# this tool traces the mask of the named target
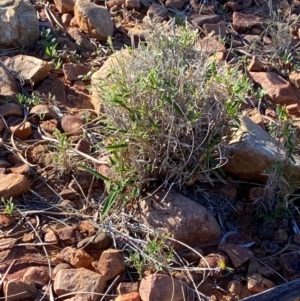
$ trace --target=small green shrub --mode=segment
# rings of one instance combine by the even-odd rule
[[[147,43],[140,45],[139,49],[129,50],[129,57],[118,59],[118,63],[101,83],[101,96],[108,123],[107,130],[107,148],[111,150],[114,155],[112,162],[116,172],[120,172],[120,178],[131,178],[139,187],[145,187],[152,181],[162,179],[167,182],[183,185],[195,174],[202,173],[208,177],[210,172],[227,162],[224,153],[225,142],[224,137],[228,127],[238,121],[237,115],[241,104],[252,87],[247,77],[240,72],[238,67],[228,68],[225,61],[217,65],[205,47],[197,46],[198,32],[182,26],[178,27],[173,23],[168,29],[154,24],[146,39]]]

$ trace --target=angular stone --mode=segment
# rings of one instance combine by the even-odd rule
[[[39,30],[39,24],[37,16],[35,9],[29,0],[1,0],[0,5],[0,47],[24,47],[33,44],[38,38],[40,33]]]
[[[216,24],[222,21],[219,15],[208,15],[192,14],[189,19],[190,22],[194,25],[198,27],[201,27],[205,24]]]
[[[184,1],[182,0],[166,0],[166,4],[165,4],[167,8],[172,8],[179,9],[179,10],[183,7],[184,3]]]
[[[62,118],[61,123],[63,130],[68,134],[76,135],[80,135],[82,132],[82,128],[84,124],[84,123],[83,119],[77,116],[69,115],[67,115]]]
[[[62,24],[63,24],[65,28],[66,26],[66,28],[70,26],[71,21],[73,17],[70,13],[64,13],[61,17]]]
[[[171,241],[169,243],[174,246],[174,250],[181,250],[187,248],[179,243],[180,241],[192,247],[208,243],[219,242],[221,237],[221,232],[218,224],[214,217],[206,208],[173,190],[169,191],[168,192],[162,189],[146,197],[140,202],[141,217],[146,226],[152,228],[155,232],[159,229],[171,237],[179,242]]]
[[[66,226],[56,230],[56,233],[61,241],[65,244],[74,245],[72,244],[76,243],[82,239],[82,237],[78,230],[76,226]]]
[[[55,100],[55,102],[57,102],[61,104],[66,104],[66,97],[65,88],[63,83],[60,79],[56,78],[48,78],[43,81],[35,91],[43,97],[47,99],[49,97],[49,93]]]
[[[259,108],[253,108],[248,110],[247,110],[246,114],[252,121],[263,129],[265,129],[264,121],[263,117],[260,113],[258,109]]]
[[[139,10],[140,8],[140,0],[125,0],[125,6],[129,9],[134,9]]]
[[[201,50],[203,50],[214,53],[217,52],[224,52],[226,51],[226,47],[217,40],[216,37],[207,37],[203,39],[198,41],[196,45],[197,48]]]
[[[130,294],[128,293],[137,292],[139,291],[139,283],[137,282],[120,282],[117,287],[117,291],[119,295]]]
[[[272,72],[250,72],[250,75],[254,82],[261,86],[267,92],[266,96],[268,99],[276,104],[284,103],[290,101],[297,102],[298,100],[296,95],[290,82],[287,81],[278,75]]]
[[[199,266],[203,268],[220,268],[223,266],[227,266],[228,261],[228,257],[225,255],[220,254],[216,254],[212,253],[200,259],[200,261]],[[211,275],[214,277],[218,278],[222,276],[222,270],[218,271],[220,272],[215,271],[211,271]]]
[[[108,281],[114,278],[118,275],[122,274],[125,270],[124,257],[123,259],[122,251],[117,250],[113,249],[108,249],[102,253],[100,258],[99,263],[97,268],[106,281]]]
[[[58,271],[55,277],[53,285],[54,292],[59,296],[70,293],[83,292],[90,292],[87,294],[77,294],[81,301],[99,301],[102,296],[98,294],[103,294],[105,289],[106,283],[103,276],[94,272],[88,270],[84,268],[79,268],[77,269],[62,269]]]
[[[181,301],[186,300],[186,284],[174,278],[172,278],[166,275],[160,274],[154,274],[147,276],[141,280],[139,291],[142,301],[152,301],[156,300],[163,301]]]
[[[47,62],[32,56],[24,55],[18,55],[4,61],[4,63],[9,69],[13,70],[19,74],[24,80],[26,84],[36,84],[41,81],[45,79],[51,69],[51,65]]]
[[[151,19],[154,20],[161,20],[167,16],[168,14],[168,10],[162,5],[158,4],[154,2],[153,2],[149,8],[147,12],[147,16]]]
[[[30,166],[28,164],[24,163],[19,163],[14,166],[10,168],[10,171],[15,174],[19,174],[23,175],[27,178],[29,178],[30,174]]]
[[[49,276],[49,269],[48,267],[38,266],[32,266],[34,267],[29,267],[26,271],[23,276],[23,281],[29,283],[31,282],[44,285],[48,283],[50,277]]]
[[[227,34],[227,30],[226,23],[223,21],[216,24],[212,24],[206,23],[203,25],[203,29],[206,33],[207,34],[212,34],[212,36],[218,36],[221,38],[225,38]]]
[[[247,117],[242,115],[241,120],[240,127],[233,135],[226,149],[227,153],[228,162],[224,167],[225,170],[242,178],[248,180],[252,179],[267,180],[263,173],[276,162],[282,158],[282,162],[286,173],[297,181],[299,180],[300,168],[300,162],[299,157],[295,156],[296,163],[293,162],[285,163],[284,159],[286,155],[286,150],[284,150],[280,143],[270,136],[267,132],[262,129]]]
[[[73,12],[75,3],[76,0],[54,0],[54,3],[58,11],[62,14]]]
[[[8,227],[14,223],[15,221],[15,217],[10,215],[8,215],[0,214],[0,226],[4,228],[7,227]]]
[[[122,50],[116,52],[107,59],[99,70],[93,73],[91,77],[92,94],[92,98],[91,101],[94,107],[96,112],[100,112],[102,105],[101,91],[101,87],[104,83],[104,80],[109,74],[113,68],[118,68],[119,64],[119,62],[125,62],[127,58],[128,58],[130,54],[129,54],[128,50]]]
[[[231,12],[235,12],[235,11],[239,10],[240,6],[237,2],[229,1],[225,3],[223,7],[225,11]]]
[[[44,241],[47,243],[58,244],[59,242],[59,240],[57,236],[53,230],[51,229],[47,229],[44,237]]]
[[[137,292],[130,292],[132,293],[128,293],[123,295],[118,296],[115,300],[116,301],[141,301],[141,298],[139,293]]]
[[[66,80],[71,81],[75,81],[79,79],[79,76],[86,75],[90,70],[90,68],[86,66],[73,63],[67,63],[63,64],[63,70],[65,77]],[[88,79],[90,79],[89,77]]]
[[[238,12],[234,12],[232,18],[232,23],[235,30],[240,31],[244,31],[253,28],[253,27],[260,28],[262,27],[262,22],[261,17],[250,14],[246,14]]]
[[[5,98],[3,99],[10,98],[15,98],[15,97],[19,92],[19,90],[17,82],[10,72],[1,66],[0,67],[0,79],[1,83],[0,88],[0,98]],[[0,8],[1,10],[1,6]]]
[[[52,135],[54,132],[58,127],[58,121],[55,119],[50,119],[52,120],[48,120],[41,122],[40,121],[40,126],[41,130]]]
[[[10,127],[11,132],[15,135],[14,136],[20,139],[25,139],[29,137],[32,133],[31,123],[27,121],[22,124],[23,125],[17,125],[19,124]]]
[[[257,56],[252,56],[251,60],[247,69],[249,70],[247,71],[254,72],[260,72],[262,70],[263,66],[262,62],[260,60]]]
[[[240,281],[234,280],[232,281],[230,281],[228,285],[228,291],[234,296],[239,296],[242,292],[242,283]]]
[[[32,283],[28,283],[20,281],[14,280],[9,280],[11,281],[4,282],[3,291],[4,289],[5,300],[8,301],[20,301],[28,299],[26,298],[31,298],[35,296],[37,294],[37,290],[34,284]]]
[[[239,267],[255,255],[249,250],[245,248],[235,244],[224,243],[219,245],[218,248],[219,249],[225,252],[229,257],[234,267],[237,268]]]
[[[92,3],[88,0],[77,0],[74,9],[74,13],[76,21],[81,29],[92,37],[100,41],[106,41],[108,37],[113,35],[113,24],[109,12],[105,8]]]
[[[108,234],[104,232],[100,232],[100,233],[91,237],[84,238],[84,239],[79,242],[78,241],[77,248],[83,248],[88,251],[89,250],[105,250],[109,248],[113,242],[111,237]]]
[[[298,71],[293,71],[289,73],[289,78],[290,82],[294,84],[299,90],[300,86],[300,72]]]
[[[23,112],[20,106],[16,104],[12,103],[8,103],[1,106],[0,107],[0,114],[5,118],[10,116],[14,116],[19,117],[23,116]]]
[[[59,271],[63,269],[73,269],[73,268],[70,264],[66,263],[61,263],[57,264],[54,268],[52,272],[52,278],[53,280],[58,272]]]
[[[273,254],[277,252],[278,251],[278,247],[277,244],[272,241],[268,240],[263,240],[261,243],[261,247],[262,251],[268,254]]]
[[[95,47],[91,42],[88,35],[80,31],[80,29],[71,27],[71,28],[68,29],[68,33],[76,42],[80,47],[87,51],[94,51]]]
[[[56,256],[57,258],[58,259],[64,262],[66,262],[70,264],[74,267],[78,269],[79,268],[85,268],[89,267],[94,260],[90,255],[83,250],[70,247],[66,247]]]
[[[299,255],[297,251],[293,251],[293,252],[281,254],[280,257],[281,265],[285,272],[289,274],[289,275],[293,275],[299,273],[300,273],[300,260]]]
[[[276,286],[276,284],[269,280],[263,277],[258,273],[254,274],[254,275],[247,277],[247,287],[250,293],[260,293],[265,291],[271,288]]]
[[[276,231],[275,229],[274,236],[274,241],[275,243],[281,245],[279,244],[284,244],[288,242],[289,237],[285,230],[283,229],[277,229]]]
[[[37,104],[39,105],[35,105],[32,109],[31,107],[30,114],[31,114],[43,117],[42,120],[54,119],[58,117],[56,112],[48,105],[42,104]]]
[[[11,197],[18,196],[25,193],[29,190],[29,182],[27,178],[23,175],[19,174],[14,174],[10,173],[12,174],[4,174],[0,175],[0,196],[4,198],[4,199],[8,199]]]

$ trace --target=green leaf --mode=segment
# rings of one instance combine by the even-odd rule
[[[109,181],[111,180],[100,173],[84,165],[81,165],[83,169],[84,169],[90,173],[97,178],[98,178],[104,181]]]
[[[106,146],[106,149],[111,150],[122,148],[126,147],[129,145],[126,143],[120,143],[122,144],[117,144]]]
[[[101,213],[103,218],[104,216],[108,215],[107,214],[110,210],[117,199],[117,198],[119,194],[120,189],[119,185],[115,184],[114,185],[112,189],[112,190],[105,200],[103,208]]]

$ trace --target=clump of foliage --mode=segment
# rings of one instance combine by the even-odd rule
[[[239,65],[229,69],[224,61],[216,65],[214,58],[204,45],[197,43],[198,32],[184,26],[177,27],[173,22],[170,27],[163,27],[159,25],[153,25],[146,39],[146,43],[141,45],[136,49],[124,51],[123,56],[116,56],[117,61],[110,73],[101,83],[100,88],[108,124],[107,130],[108,142],[107,146],[113,153],[112,162],[116,172],[120,172],[121,178],[129,178],[140,187],[145,187],[152,181],[159,179],[182,186],[196,174],[201,173],[210,178],[210,172],[223,165],[226,161],[224,150],[225,144],[224,137],[228,128],[237,122],[237,115],[242,102],[251,88],[249,81],[238,69]]]

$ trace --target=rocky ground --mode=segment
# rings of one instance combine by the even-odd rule
[[[2,0],[0,4],[0,148],[0,191],[1,203],[0,226],[0,254],[1,296],[8,300],[114,300],[118,301],[211,300],[241,300],[300,278],[300,270],[299,161],[300,71],[300,58],[298,48],[300,44],[300,2],[254,0],[210,1],[203,2],[178,0],[155,1],[145,0],[110,0],[106,1],[72,0]],[[114,203],[106,212],[104,200],[108,189],[106,178],[114,178],[109,159],[110,149],[99,147],[107,142],[102,130],[105,120],[98,88],[100,84],[99,78],[105,78],[114,62],[113,52],[132,45],[138,46],[147,36],[150,21],[169,26],[174,18],[179,22],[188,22],[190,30],[198,30],[197,49],[205,49],[218,64],[226,64],[228,69],[240,64],[242,73],[253,85],[253,90],[243,102],[239,116],[240,124],[226,145],[226,162],[222,162],[223,174],[208,178],[198,173],[181,189],[165,187],[144,195],[138,202]],[[283,300],[295,300],[300,294],[291,286],[294,295],[277,296]],[[271,300],[259,295],[258,300]]]

